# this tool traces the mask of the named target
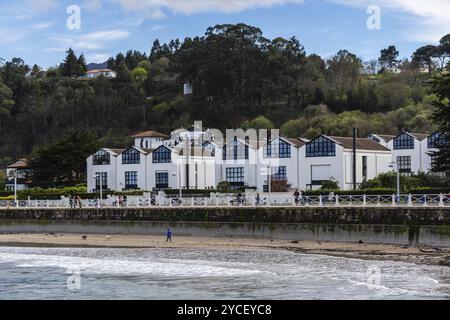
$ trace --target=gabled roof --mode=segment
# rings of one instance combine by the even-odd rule
[[[385,147],[373,140],[369,138],[356,138],[356,149],[359,150],[385,151],[389,151],[391,150]],[[332,136],[328,136],[322,135],[326,138],[328,138],[333,141],[343,146],[344,149],[353,149],[353,137],[344,137]]]
[[[397,137],[394,135],[377,134],[371,134],[374,136],[376,136],[386,141],[387,142],[391,141],[392,140]]]
[[[145,131],[137,133],[131,136],[133,138],[152,138],[154,137],[166,139],[170,137],[166,135],[152,130],[147,130],[149,131]]]
[[[298,138],[283,138],[283,139],[288,141],[297,147],[301,147],[305,145],[307,142],[302,139]]]
[[[429,137],[431,135],[429,134],[417,133],[413,133],[405,132],[412,136],[416,138],[417,140],[421,141]]]
[[[104,150],[112,154],[112,155],[117,157],[119,155],[127,149],[123,149],[109,148],[101,148]]]
[[[132,146],[128,148],[123,151],[122,153],[131,149],[134,149],[141,153],[146,155],[154,151],[156,149],[146,148],[141,148],[136,146]]]
[[[19,169],[23,169],[28,168],[28,160],[24,158],[20,159],[19,159],[6,166],[6,168]]]

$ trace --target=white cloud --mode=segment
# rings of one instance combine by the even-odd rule
[[[40,12],[46,12],[54,8],[58,5],[58,1],[56,0],[25,0],[28,5],[30,6],[33,11]]]
[[[108,30],[104,31],[99,31],[86,34],[82,35],[71,36],[67,35],[59,35],[53,36],[49,39],[60,44],[58,48],[62,48],[66,49],[70,47],[74,49],[101,49],[105,47],[108,42],[124,39],[129,37],[130,33],[126,31],[120,30]]]
[[[153,31],[157,31],[165,28],[165,26],[163,25],[155,25],[151,27],[150,30]]]
[[[32,25],[31,27],[36,30],[44,30],[50,28],[54,23],[54,21],[49,21],[47,22],[43,22]]]
[[[409,41],[430,42],[437,42],[441,37],[450,32],[450,0],[328,0],[331,2],[357,7],[367,7],[370,5],[376,5],[380,6],[383,14],[383,10],[386,10],[407,13],[416,19],[417,26],[413,26],[409,25],[407,30],[404,35]]]
[[[87,63],[102,63],[108,60],[110,56],[110,55],[102,53],[93,53],[95,54],[90,54],[86,55],[86,59]]]
[[[178,13],[189,15],[197,13],[212,12],[216,12],[233,13],[256,8],[266,8],[279,5],[283,5],[293,3],[299,4],[304,2],[304,0],[115,0],[128,10],[135,11],[147,14],[150,18],[157,19],[165,16],[165,11],[167,10]]]

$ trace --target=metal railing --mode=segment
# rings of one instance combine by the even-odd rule
[[[211,197],[202,197],[196,196],[180,198],[176,196],[170,196],[149,198],[136,196],[134,197],[129,197],[125,200],[119,200],[113,197],[101,201],[98,199],[93,199],[71,202],[66,197],[58,200],[0,200],[0,209],[11,208],[112,208],[130,207],[139,208],[164,207],[378,207],[382,206],[387,207],[450,207],[450,195],[439,194],[419,195],[408,194],[399,196],[393,195],[324,195],[310,196],[302,195],[297,197],[284,195],[265,195],[258,197],[255,195],[243,195],[241,198],[235,195],[223,194]]]

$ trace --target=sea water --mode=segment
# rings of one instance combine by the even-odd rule
[[[306,254],[280,250],[225,250],[181,249],[43,248],[0,247],[0,299],[195,299],[406,299],[450,299],[450,267],[428,266],[409,263],[386,261],[371,261]]]

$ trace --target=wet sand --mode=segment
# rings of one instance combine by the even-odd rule
[[[320,254],[332,256],[370,260],[383,260],[409,262],[418,264],[450,266],[450,246],[440,247],[420,246],[412,247],[397,245],[361,243],[353,242],[299,241],[220,237],[192,237],[174,236],[171,242],[166,242],[164,236],[126,235],[108,235],[88,234],[84,240],[82,234],[50,234],[0,234],[0,246],[40,247],[100,247],[123,248],[178,248],[236,250],[263,250],[268,249],[289,250],[309,254]]]

